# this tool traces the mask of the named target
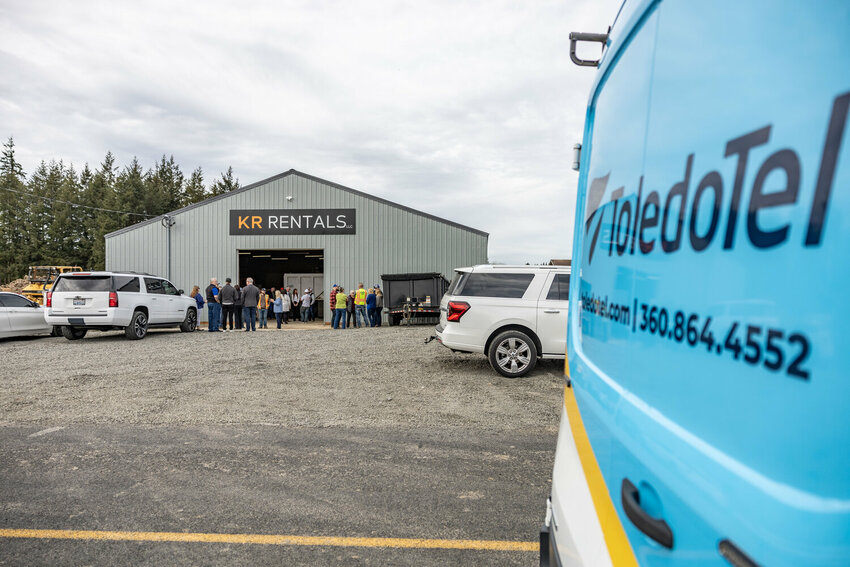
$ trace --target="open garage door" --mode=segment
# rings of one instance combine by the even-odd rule
[[[324,255],[322,250],[293,250],[266,249],[262,250],[239,250],[239,284],[244,285],[247,277],[252,277],[258,287],[269,289],[272,287],[281,288],[287,285],[294,285],[299,291],[303,290],[302,284],[290,284],[288,273],[302,277],[318,277],[319,285],[308,285],[307,287],[315,288],[317,292],[322,290],[321,284],[323,280],[324,266]]]

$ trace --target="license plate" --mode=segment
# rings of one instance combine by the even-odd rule
[[[75,299],[77,298],[73,299],[73,306],[83,306],[86,304],[86,300],[84,299]]]

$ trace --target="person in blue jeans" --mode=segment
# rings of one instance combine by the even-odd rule
[[[375,287],[376,300],[375,315],[376,326],[381,328],[382,324],[382,314],[384,305],[383,300],[383,295],[379,285],[376,284]]]
[[[346,321],[348,298],[341,286],[339,286],[334,299],[334,306],[332,326],[334,329],[338,329],[341,323],[342,330],[346,328]]]
[[[308,322],[312,301],[312,296],[309,288],[305,289],[300,302],[300,316],[302,322]]]
[[[370,327],[375,327],[376,325],[375,315],[376,307],[376,296],[374,288],[370,288],[366,297],[366,307],[367,315]]]
[[[194,285],[189,296],[196,300],[197,314],[197,324],[194,331],[200,331],[200,319],[202,312],[204,306],[206,302],[205,301],[198,285]]]
[[[364,327],[368,325],[366,306],[366,298],[368,294],[367,290],[364,287],[364,283],[359,283],[358,289],[355,292],[355,323],[357,328],[361,328],[361,317],[363,324]]]
[[[206,288],[205,293],[207,299],[209,326],[209,332],[220,332],[221,305],[220,302],[220,291],[217,285],[217,278],[211,278],[210,285]]]
[[[279,289],[275,293],[276,297],[273,303],[273,310],[276,318],[277,326],[277,330],[281,329],[281,322],[283,314],[284,306],[283,301],[283,297]]]
[[[269,305],[269,297],[267,293],[265,288],[262,288],[258,302],[258,310],[259,314],[258,319],[258,327],[262,329],[263,328],[267,328],[267,316]]]
[[[241,289],[241,295],[243,304],[242,311],[242,319],[244,322],[245,332],[252,332],[256,330],[257,307],[260,297],[260,291],[257,287],[253,285],[253,278],[247,278],[245,287]]]

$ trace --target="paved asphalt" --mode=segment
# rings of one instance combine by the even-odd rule
[[[533,541],[536,537],[549,484],[554,435],[469,435],[458,429],[420,431],[401,434],[394,430],[284,429],[266,426],[172,428],[117,425],[81,425],[43,433],[40,427],[0,427],[0,528],[109,530],[364,537],[385,537]],[[538,558],[533,552],[259,545],[249,544],[1,539],[0,565],[178,564],[209,565],[534,565]]]

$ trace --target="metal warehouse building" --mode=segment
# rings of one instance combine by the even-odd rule
[[[450,278],[454,268],[487,262],[488,234],[396,203],[293,170],[186,207],[158,218],[139,223],[106,235],[106,269],[113,271],[138,271],[164,276],[188,293],[194,284],[205,288],[212,276],[222,281],[228,276],[243,284],[246,277],[253,277],[256,284],[267,288],[291,285],[301,290],[310,286],[320,298],[324,320],[329,321],[327,302],[331,286],[336,283],[353,290],[360,281],[369,286],[379,282],[382,273],[441,272]]]

